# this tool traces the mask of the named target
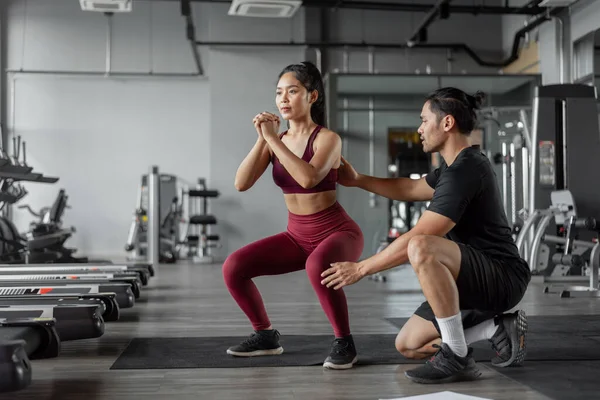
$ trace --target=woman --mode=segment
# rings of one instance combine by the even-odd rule
[[[335,261],[358,260],[363,250],[363,236],[359,227],[346,213],[336,199],[337,170],[341,161],[341,139],[337,134],[325,128],[325,104],[323,83],[319,70],[310,62],[287,66],[280,74],[276,92],[276,104],[283,118],[288,121],[289,129],[279,135],[280,119],[271,113],[260,113],[253,120],[258,137],[254,147],[240,165],[235,178],[235,187],[241,192],[251,188],[264,172],[269,164],[273,164],[273,181],[282,189],[288,212],[287,231],[252,243],[231,254],[223,265],[224,279],[230,293],[251,322],[255,332],[241,343],[228,349],[226,353],[236,356],[257,356],[282,354],[284,349],[279,345],[279,332],[271,327],[261,296],[251,278],[259,276],[284,274],[304,269],[333,328],[335,336],[330,353],[322,366],[333,369],[349,369],[357,360],[356,351],[350,331],[346,299],[343,291],[330,289],[321,284],[321,274]]]

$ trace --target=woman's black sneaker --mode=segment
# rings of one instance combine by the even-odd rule
[[[332,344],[330,353],[324,362],[323,367],[330,369],[351,369],[358,359],[355,345],[351,334],[347,336],[342,338],[335,338]]]
[[[227,350],[227,354],[240,357],[247,357],[273,355],[279,355],[283,353],[283,349],[279,343],[280,333],[276,330],[261,330],[249,335],[251,336],[239,344],[228,349]]]

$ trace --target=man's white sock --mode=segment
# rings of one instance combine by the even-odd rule
[[[492,318],[470,328],[466,329],[464,333],[466,341],[468,345],[482,340],[491,339],[497,330],[499,325],[495,325],[493,317]]]
[[[465,338],[465,334],[463,330],[461,314],[460,312],[454,316],[443,318],[436,318],[437,321],[440,328],[442,342],[446,343],[455,354],[460,357],[466,356],[468,352],[467,344]]]

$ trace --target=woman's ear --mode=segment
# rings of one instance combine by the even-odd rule
[[[311,105],[317,101],[318,99],[318,95],[319,95],[317,90],[313,90],[310,94],[309,103],[310,101]]]

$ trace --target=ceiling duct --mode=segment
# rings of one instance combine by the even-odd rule
[[[228,15],[233,16],[251,17],[272,18],[289,18],[293,16],[302,4],[302,1],[290,0],[233,0],[229,9]]]
[[[113,13],[120,12],[132,12],[132,0],[79,0],[82,11],[104,12],[103,13],[109,12]]]

